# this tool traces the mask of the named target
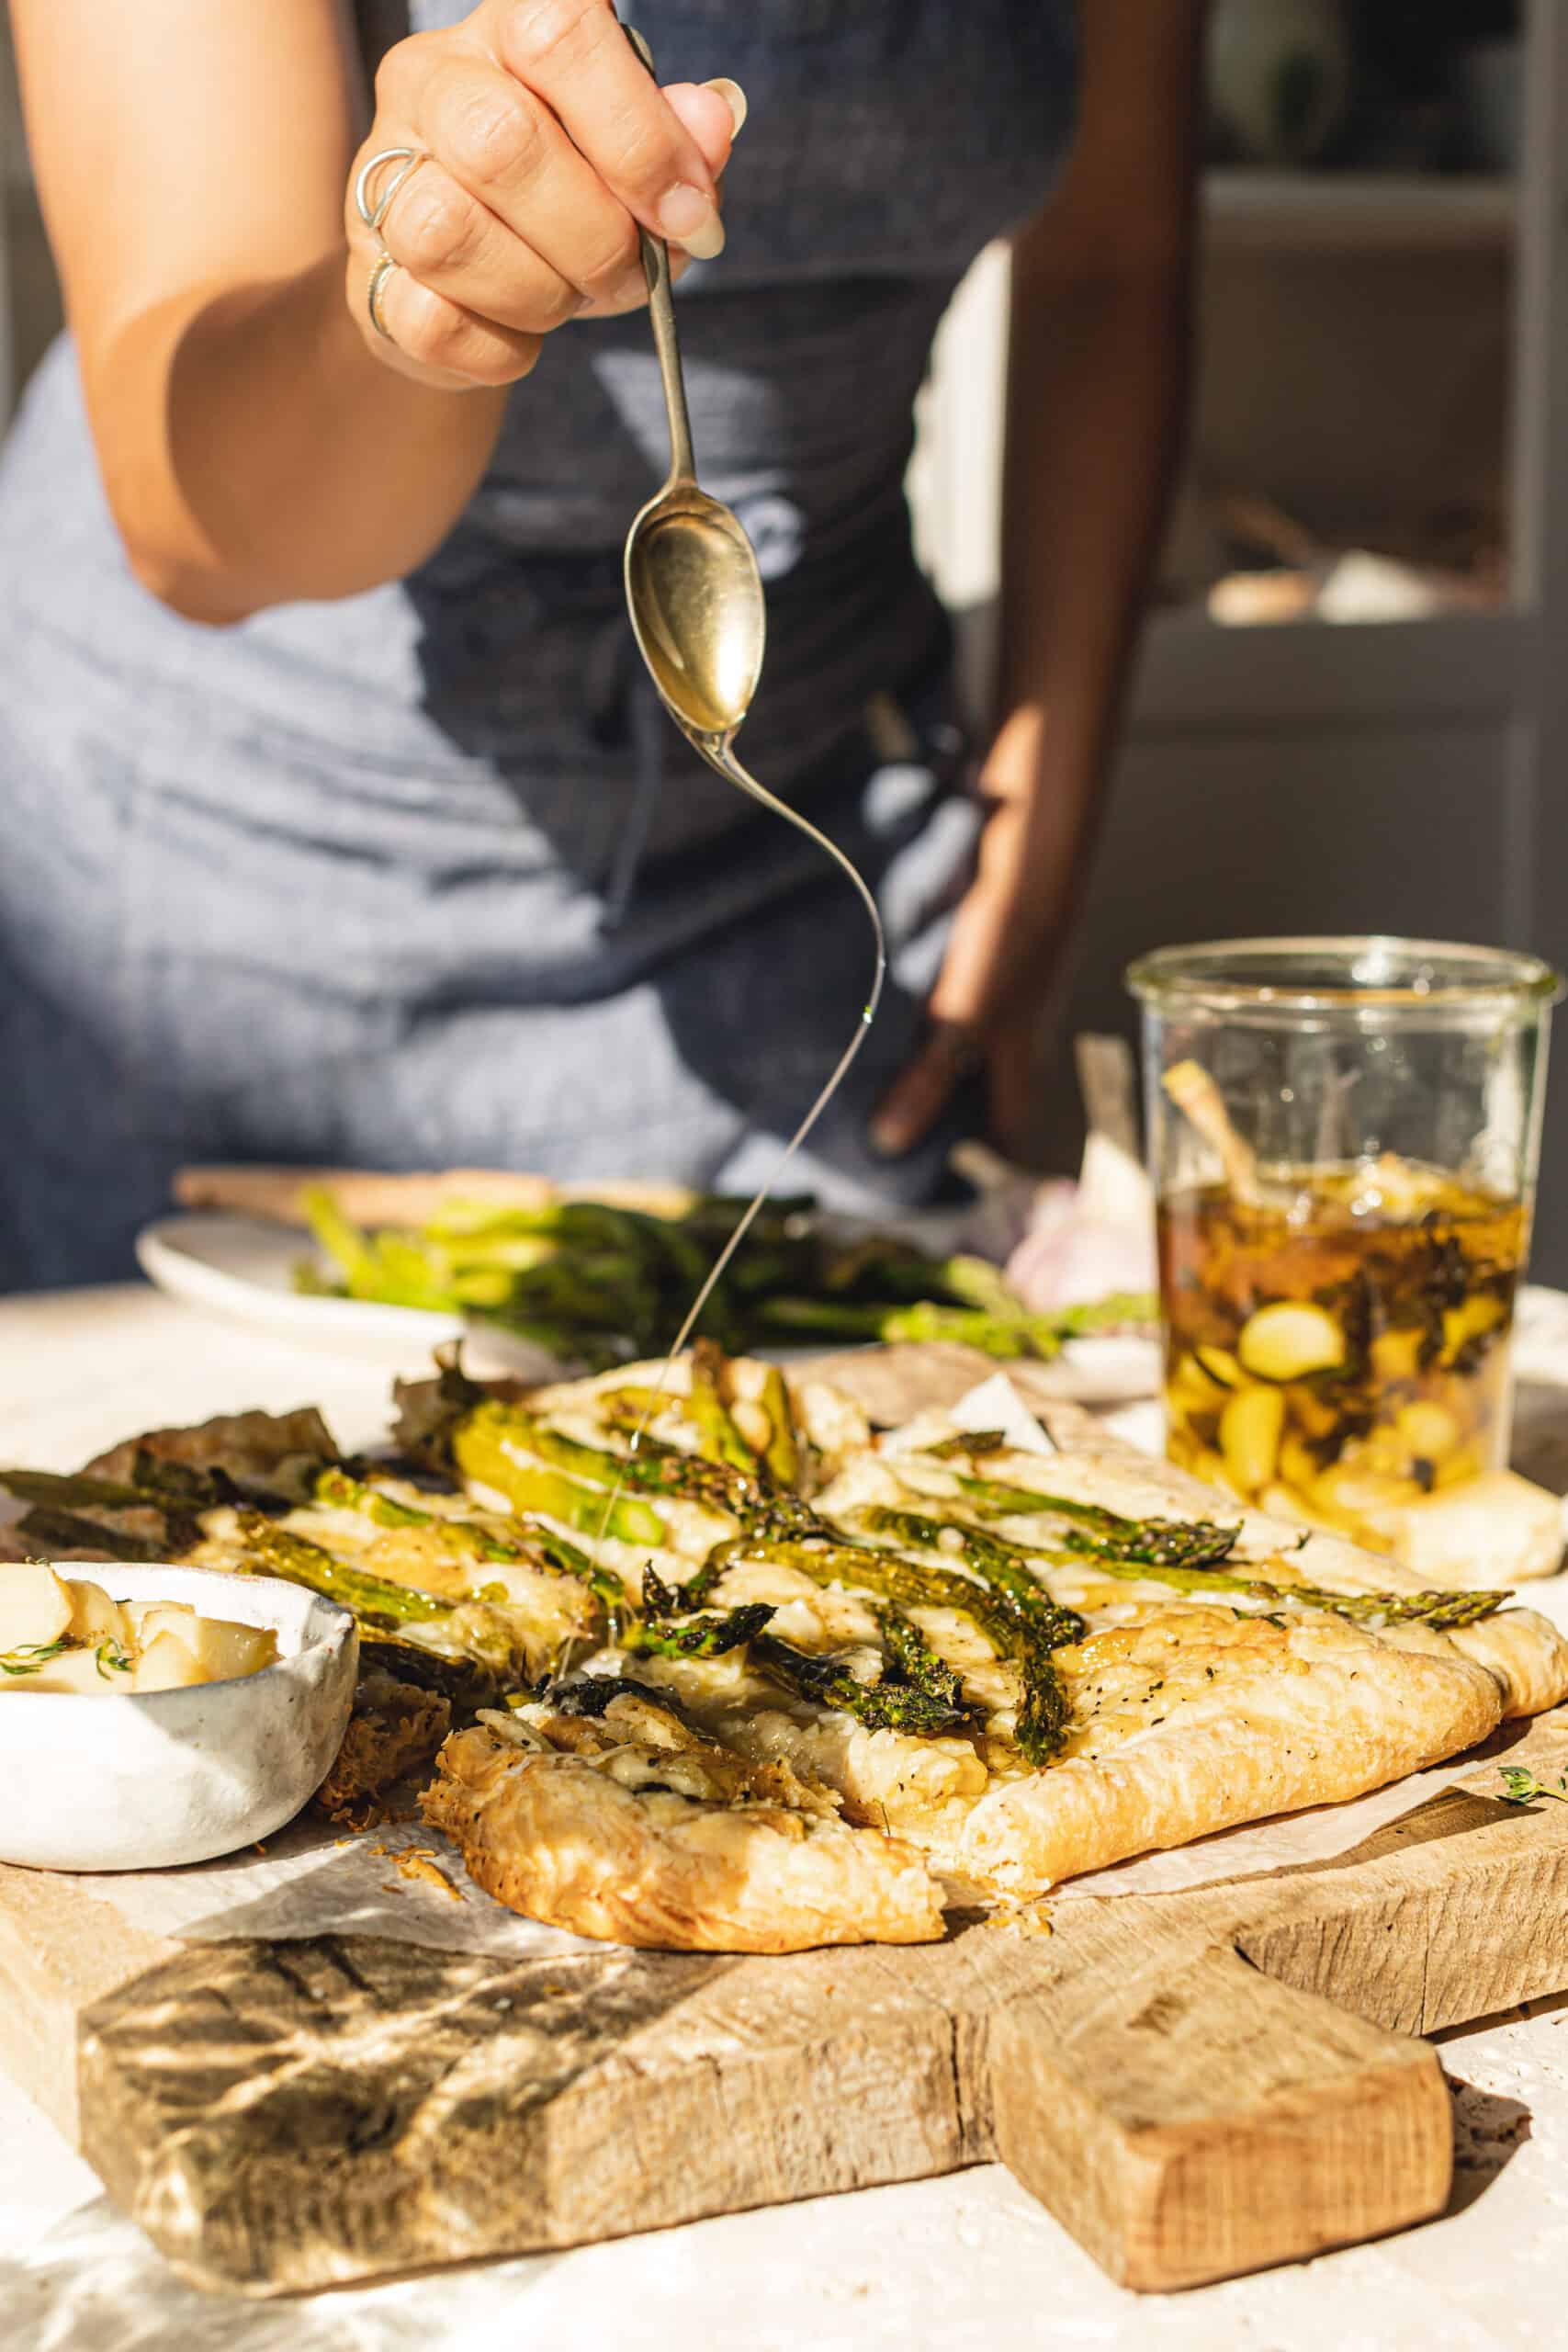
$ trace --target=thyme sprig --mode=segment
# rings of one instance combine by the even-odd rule
[[[46,1645],[26,1644],[0,1656],[0,1673],[12,1678],[28,1677],[41,1671],[46,1664],[64,1652],[70,1645],[67,1637],[62,1636]]]
[[[1520,1806],[1540,1799],[1568,1803],[1568,1773],[1562,1777],[1554,1787],[1544,1784],[1525,1768],[1517,1766],[1503,1766],[1498,1768],[1504,1785],[1504,1801]]]

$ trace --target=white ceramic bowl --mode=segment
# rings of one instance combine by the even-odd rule
[[[154,1692],[89,1695],[15,1690],[0,1693],[0,1862],[73,1871],[139,1870],[197,1862],[231,1853],[278,1828],[299,1810],[326,1775],[348,1722],[355,1678],[358,1637],[352,1615],[339,1605],[282,1580],[163,1566],[61,1563],[60,1574],[97,1582],[118,1601],[165,1600],[186,1602],[206,1616],[275,1629],[281,1655],[277,1662],[248,1677]]]

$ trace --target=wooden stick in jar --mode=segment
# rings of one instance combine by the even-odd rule
[[[1253,1149],[1236,1134],[1214,1080],[1197,1062],[1190,1059],[1173,1065],[1164,1075],[1161,1082],[1169,1100],[1179,1109],[1220,1157],[1231,1190],[1242,1200],[1256,1201],[1258,1196],[1257,1163]]]

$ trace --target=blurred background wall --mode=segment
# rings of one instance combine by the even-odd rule
[[[1120,976],[1130,957],[1159,943],[1261,933],[1383,931],[1530,948],[1568,966],[1568,0],[1217,0],[1211,39],[1211,159],[1204,175],[1196,390],[1190,450],[1056,1032],[1062,1042],[1042,1092],[1043,1148],[1065,1166],[1077,1139],[1068,1042],[1075,1028],[1133,1026]],[[963,619],[972,680],[987,676],[994,605],[1006,255],[985,255],[945,322],[912,482],[926,555]],[[1536,1264],[1542,1278],[1568,1283],[1568,1022],[1549,1100]]]
[[[1041,1149],[1065,1166],[1077,1149],[1076,1091],[1065,1043],[1079,1026],[1132,1028],[1119,977],[1132,955],[1166,941],[1263,933],[1381,930],[1523,946],[1568,961],[1568,0],[1214,0],[1193,438],[1057,1028],[1065,1045],[1042,1084]],[[999,248],[977,263],[942,329],[909,482],[924,555],[959,616],[972,694],[983,699],[994,613],[1008,266]],[[0,366],[9,401],[58,323],[58,299],[26,165],[7,56],[0,57],[5,233],[0,252]],[[1550,1103],[1536,1267],[1546,1279],[1568,1283],[1568,1035]]]

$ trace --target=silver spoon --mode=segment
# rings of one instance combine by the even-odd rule
[[[684,736],[716,772],[807,836],[833,860],[860,895],[874,930],[875,967],[869,996],[849,1045],[762,1188],[739,1222],[694,1302],[671,1350],[671,1359],[684,1346],[709,1297],[753,1220],[846,1076],[874,1018],[886,978],[887,951],[876,900],[854,865],[831,840],[748,774],[734,753],[734,738],[749,712],[761,674],[765,639],[765,600],[754,550],[735,514],[697,483],[676,325],[667,244],[639,229],[641,256],[670,432],[671,467],[664,485],[634,519],[625,548],[625,579],[628,609],[637,642],[664,706]],[[647,41],[627,26],[627,37],[650,75],[655,69]]]

